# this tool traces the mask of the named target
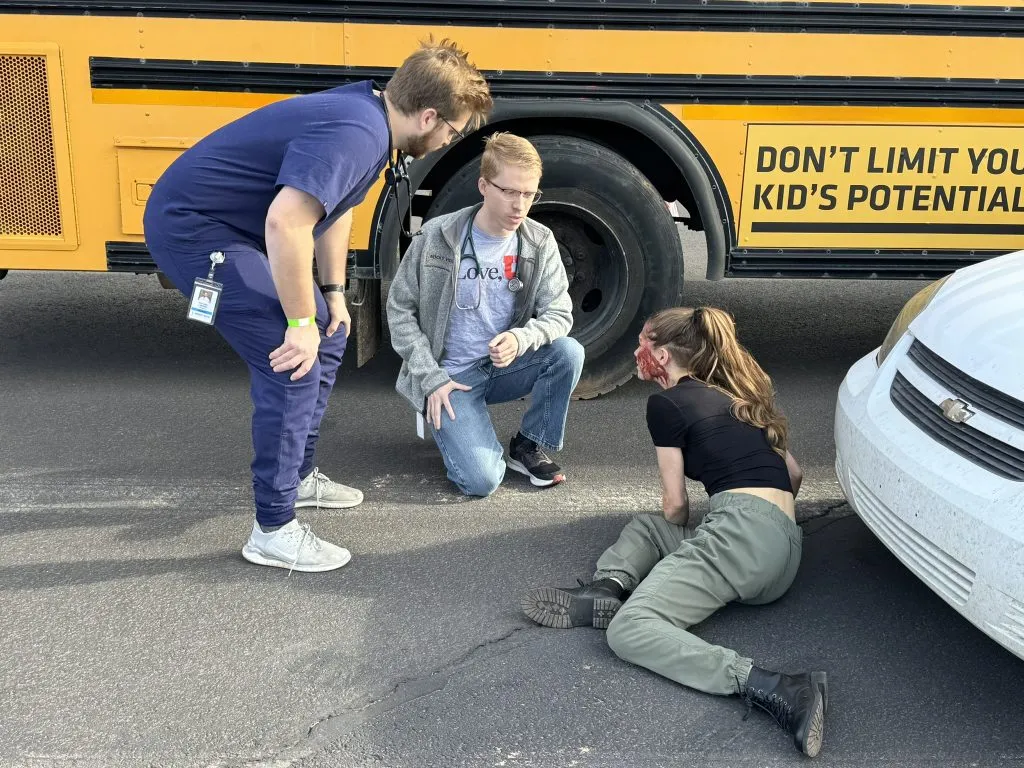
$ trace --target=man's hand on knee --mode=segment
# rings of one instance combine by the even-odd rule
[[[286,331],[283,344],[271,352],[269,356],[270,363],[275,373],[296,369],[289,379],[295,381],[305,376],[316,362],[320,340],[320,332],[316,323],[305,326],[289,327]]]
[[[454,381],[450,381],[430,394],[427,401],[427,417],[437,431],[441,428],[441,408],[444,407],[453,422],[455,419],[455,413],[448,397],[453,390],[470,391],[471,387]]]
[[[345,294],[337,291],[327,292],[324,297],[329,310],[330,320],[325,334],[329,337],[333,336],[340,326],[344,326],[345,335],[347,339],[350,334],[352,323],[351,317],[346,303]]]

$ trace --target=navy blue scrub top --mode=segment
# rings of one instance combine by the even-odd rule
[[[195,247],[221,248],[231,241],[247,241],[265,253],[265,221],[271,202],[284,184],[298,189],[319,200],[326,213],[313,230],[317,238],[343,213],[361,203],[387,163],[388,127],[385,111],[369,80],[312,94],[285,99],[256,110],[216,130],[177,158],[155,185],[147,205],[146,227],[161,230],[153,233]]]

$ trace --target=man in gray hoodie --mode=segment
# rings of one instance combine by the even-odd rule
[[[429,220],[407,250],[390,288],[387,311],[392,343],[404,361],[395,387],[424,419],[443,457],[449,478],[467,495],[488,496],[503,480],[506,466],[527,476],[534,486],[550,486],[564,481],[564,471],[543,452],[562,448],[568,405],[583,368],[584,348],[568,335],[573,323],[567,276],[551,230],[526,216],[539,195],[542,161],[530,141],[508,133],[496,133],[487,139],[478,184],[483,203]],[[523,398],[529,394],[532,400],[505,459],[486,406]]]

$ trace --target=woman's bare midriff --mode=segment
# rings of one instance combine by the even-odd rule
[[[735,488],[729,489],[728,493],[738,493],[747,494],[759,497],[766,500],[780,508],[786,515],[795,522],[795,506],[793,494],[779,489],[762,487],[752,487],[750,488]]]

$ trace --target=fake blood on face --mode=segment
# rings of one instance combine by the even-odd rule
[[[668,380],[668,371],[654,358],[651,347],[651,342],[644,338],[640,343],[639,350],[636,355],[637,364],[643,378],[651,381],[664,382]]]

